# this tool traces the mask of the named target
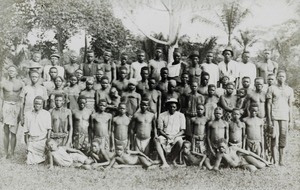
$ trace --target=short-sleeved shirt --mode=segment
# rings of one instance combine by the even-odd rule
[[[145,62],[141,63],[137,62],[133,62],[131,65],[131,67],[133,71],[133,78],[134,78],[138,81],[140,81],[142,79],[140,74],[141,70],[142,67],[146,67],[149,65]]]
[[[172,135],[176,135],[181,130],[185,130],[186,128],[186,120],[184,114],[181,113],[177,111],[172,115],[167,111],[165,112],[164,112],[159,115],[158,124],[158,129],[164,130],[163,131],[167,134]]]
[[[41,96],[44,100],[44,101],[48,99],[47,89],[43,86],[39,85],[35,86],[35,87],[31,85],[28,85],[24,87],[21,92],[20,95],[21,98],[25,98],[24,103],[25,101],[24,112],[24,113],[33,109],[34,99],[37,96]]]
[[[29,134],[32,137],[42,137],[40,138],[46,137],[48,129],[49,130],[51,130],[51,116],[49,112],[45,110],[42,109],[37,112],[33,110],[25,113],[24,130],[24,132]]]
[[[294,92],[292,88],[286,85],[279,87],[278,85],[274,85],[270,87],[269,86],[266,97],[271,100],[272,104],[271,109],[271,115],[272,119],[279,120],[289,120],[289,113],[290,111],[289,102],[293,102],[294,100]]]
[[[234,82],[235,81],[238,76],[239,78],[238,69],[238,63],[236,61],[232,60],[229,62],[228,63],[226,67],[226,65],[224,61],[223,61],[218,64],[219,70],[219,75],[220,79],[225,76],[228,76],[230,82]]]

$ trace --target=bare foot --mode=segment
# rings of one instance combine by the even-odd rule
[[[158,167],[156,166],[158,165],[152,165],[148,167],[147,166],[147,170],[151,169],[150,170]]]
[[[169,168],[170,166],[166,163],[162,165],[161,164],[160,168]]]
[[[282,161],[280,161],[279,164],[279,166],[285,166],[285,163]]]

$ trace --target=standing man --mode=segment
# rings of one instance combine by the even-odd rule
[[[277,164],[277,149],[279,152],[279,165],[284,166],[284,152],[286,144],[289,126],[291,126],[293,121],[292,107],[294,99],[294,92],[292,88],[285,84],[286,79],[286,75],[285,71],[278,71],[277,76],[277,84],[270,86],[268,89],[266,97],[267,97],[267,121],[269,126],[269,130],[272,131],[272,156],[274,164]]]
[[[131,65],[132,71],[132,77],[130,78],[134,78],[138,81],[140,81],[142,79],[140,74],[141,72],[141,68],[144,67],[148,67],[148,64],[144,61],[145,59],[145,52],[142,50],[138,50],[137,53],[137,61],[132,63]]]
[[[229,78],[229,82],[231,82],[235,83],[235,86],[236,88],[239,83],[238,78],[239,74],[238,73],[238,63],[232,59],[234,55],[232,48],[228,47],[223,51],[222,55],[224,56],[224,61],[223,61],[218,64],[219,70],[219,83],[224,76],[228,76]]]
[[[167,66],[167,62],[163,60],[162,59],[162,55],[163,51],[161,47],[156,47],[154,59],[152,59],[149,61],[150,73],[150,77],[156,78],[154,79],[157,81],[159,81],[161,79],[160,75],[160,71],[162,68]]]
[[[18,128],[18,125],[20,117],[20,94],[24,85],[21,80],[16,78],[17,74],[17,69],[14,65],[8,66],[8,79],[3,80],[0,85],[0,122],[3,122],[4,126],[4,147],[5,155],[7,159],[13,157],[16,144],[16,136]],[[11,149],[10,154],[8,150],[9,148],[9,143]]]
[[[65,73],[65,79],[67,79],[67,81],[70,77],[70,76],[74,75],[76,70],[79,69],[80,65],[77,62],[77,57],[75,53],[76,52],[71,52],[71,55],[70,53],[69,58],[70,62],[68,64],[64,65]]]
[[[183,72],[187,72],[187,67],[186,63],[182,62],[181,58],[182,56],[180,50],[177,48],[175,48],[173,54],[173,58],[175,60],[171,63],[169,63],[167,67],[168,67],[169,71],[168,79],[173,79],[177,81],[178,82],[180,82],[180,77]]]
[[[242,63],[238,63],[239,71],[239,84],[238,88],[242,88],[241,79],[243,79],[243,77],[247,77],[246,76],[250,78],[250,88],[253,89],[254,85],[254,81],[256,77],[256,65],[252,63],[249,61],[250,57],[250,52],[248,51],[244,51],[242,55]]]
[[[266,49],[265,51],[264,49],[264,62],[257,63],[257,71],[258,77],[262,77],[264,78],[264,82],[265,84],[267,83],[267,79],[269,74],[274,74],[275,76],[277,75],[278,67],[278,63],[275,62],[270,59],[271,57],[271,51]]]
[[[40,96],[38,96],[34,98],[34,109],[25,113],[25,121],[24,125],[25,131],[24,130],[25,136],[25,142],[27,145],[27,158],[26,162],[28,165],[32,165],[37,164],[44,162],[46,157],[45,154],[46,141],[49,137],[50,139],[51,127],[51,116],[49,112],[43,109],[43,103],[44,99]]]
[[[97,63],[95,59],[94,52],[90,51],[88,52],[87,53],[87,62],[82,64],[81,67],[81,68],[83,72],[83,76],[86,77],[94,77],[94,76],[99,68],[100,70],[101,68]]]
[[[202,70],[208,73],[209,73],[210,78],[209,83],[210,84],[215,84],[213,85],[217,86],[217,82],[219,81],[219,72],[218,65],[217,65],[212,62],[213,60],[213,53],[212,51],[208,51],[206,57],[206,62],[202,64]]]

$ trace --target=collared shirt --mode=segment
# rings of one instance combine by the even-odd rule
[[[25,113],[25,117],[24,128],[25,128],[24,132],[29,134],[32,137],[42,137],[40,138],[46,137],[48,129],[49,130],[51,130],[51,116],[49,112],[43,109],[37,112],[33,110]]]
[[[167,134],[172,135],[176,135],[181,130],[185,130],[186,128],[186,120],[184,114],[181,113],[177,111],[172,115],[170,115],[169,111],[165,111],[159,115],[158,124],[158,129],[164,130],[163,131]]]
[[[239,78],[238,69],[238,63],[236,61],[232,60],[227,64],[223,61],[218,64],[219,70],[220,75],[219,73],[220,80],[223,76],[228,76],[230,82],[234,82],[235,81],[238,76]]]

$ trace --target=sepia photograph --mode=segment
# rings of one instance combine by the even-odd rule
[[[0,1],[0,190],[105,189],[163,189],[178,190],[182,189],[233,190],[247,189],[282,190],[300,189],[300,0],[294,0],[4,0]]]

